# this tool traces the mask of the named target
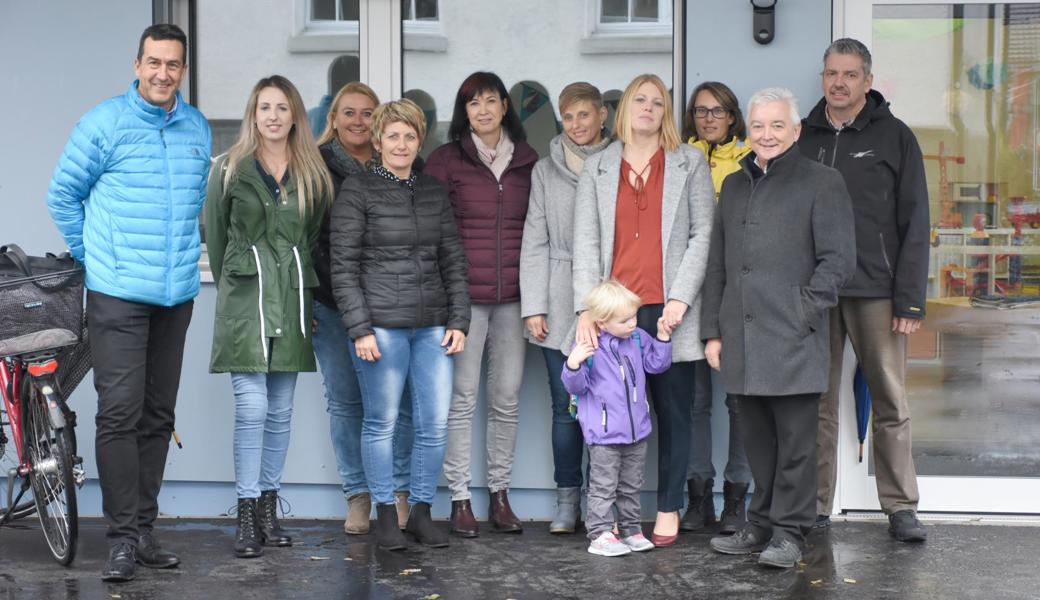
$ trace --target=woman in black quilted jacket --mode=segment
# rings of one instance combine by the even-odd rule
[[[430,510],[444,458],[454,362],[452,355],[463,350],[470,319],[467,266],[448,194],[435,178],[419,173],[412,167],[427,128],[422,110],[408,99],[380,105],[373,116],[373,141],[383,163],[345,180],[333,206],[330,225],[332,287],[338,309],[353,343],[353,359],[361,390],[364,409],[361,444],[362,459],[373,503],[377,506],[376,538],[381,549],[397,550],[405,548],[405,540],[398,526],[393,493],[393,438],[402,394],[408,382],[413,412],[414,439],[407,530],[426,546],[448,546],[447,534],[433,527]]]

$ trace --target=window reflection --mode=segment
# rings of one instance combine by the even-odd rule
[[[1040,474],[1040,368],[1037,349],[1040,338],[1040,65],[1040,3],[975,5],[875,6],[873,24],[875,86],[893,103],[893,111],[914,130],[924,155],[929,185],[932,238],[927,316],[921,331],[910,338],[907,382],[914,415],[914,457],[920,475],[1015,477]]]
[[[500,3],[490,10],[488,3],[477,0],[459,0],[451,2],[430,2],[437,29],[417,29],[410,17],[423,18],[421,0],[402,0],[403,30],[403,77],[406,94],[437,119],[420,152],[424,157],[445,140],[456,90],[465,77],[477,70],[494,70],[509,87],[510,97],[524,123],[529,142],[542,156],[547,153],[549,141],[561,131],[557,102],[559,92],[570,82],[586,80],[605,92],[608,107],[613,111],[621,90],[634,76],[648,72],[655,73],[671,86],[672,59],[671,44],[671,2],[664,0],[583,0],[576,2],[557,2],[550,0],[522,3]],[[652,21],[654,29],[609,29],[613,26],[643,25]],[[633,30],[647,38],[629,35],[601,36],[602,32],[630,34]],[[647,47],[632,52],[633,39]]]

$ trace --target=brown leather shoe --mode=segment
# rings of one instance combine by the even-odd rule
[[[490,498],[489,519],[491,523],[493,531],[507,533],[522,533],[523,529],[520,521],[513,512],[508,501],[507,490],[504,489],[499,491],[491,493]]]
[[[472,512],[470,500],[452,500],[452,507],[450,519],[451,523],[450,531],[459,536],[467,538],[475,538],[479,535],[477,522]]]

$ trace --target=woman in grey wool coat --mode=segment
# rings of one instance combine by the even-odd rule
[[[583,477],[581,467],[585,443],[578,422],[570,415],[568,395],[562,384],[561,373],[570,348],[563,346],[576,318],[573,307],[571,248],[573,228],[574,200],[579,176],[587,159],[604,149],[611,141],[603,126],[608,114],[600,91],[589,83],[577,82],[566,86],[560,94],[558,107],[562,118],[564,131],[550,142],[549,155],[540,160],[533,169],[530,201],[522,241],[520,265],[521,309],[528,341],[541,347],[547,368],[552,407],[552,443],[554,463],[554,477],[557,487],[557,509],[550,526],[550,533],[573,533],[580,518],[580,505]]]

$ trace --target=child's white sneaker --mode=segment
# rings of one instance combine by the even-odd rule
[[[641,533],[637,533],[631,536],[625,537],[620,540],[622,544],[623,544],[635,552],[639,552],[651,550],[656,546]]]
[[[597,555],[611,557],[624,555],[629,553],[633,550],[627,545],[618,540],[610,531],[603,533],[597,538],[591,542],[588,548],[588,552]]]

